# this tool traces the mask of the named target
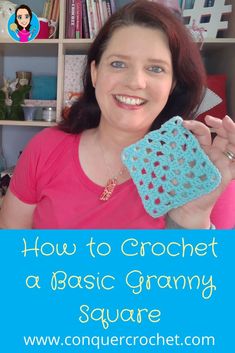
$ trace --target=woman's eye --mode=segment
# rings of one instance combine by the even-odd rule
[[[125,67],[125,63],[121,61],[113,61],[111,64],[112,67],[117,68],[124,68]]]
[[[17,16],[20,21],[22,18],[22,16],[20,15],[18,16]]]
[[[157,66],[152,66],[147,69],[150,71],[156,73],[160,73],[164,71],[161,67]]]
[[[28,19],[29,17],[29,15],[25,15],[25,18]]]

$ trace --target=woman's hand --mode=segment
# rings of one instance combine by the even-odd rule
[[[223,120],[210,116],[206,116],[205,120],[207,125],[211,127],[216,136],[212,142],[210,129],[203,123],[196,121],[184,121],[183,123],[184,127],[191,131],[198,140],[201,146],[210,159],[219,170],[221,174],[222,178],[220,185],[213,191],[180,207],[174,209],[169,212],[169,215],[176,223],[185,228],[197,229],[210,228],[210,215],[213,207],[217,199],[224,190],[231,180],[235,179],[235,160],[230,159],[224,153],[229,151],[231,159],[235,153],[235,123],[227,115]]]

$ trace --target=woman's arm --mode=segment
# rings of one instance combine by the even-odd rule
[[[8,189],[3,202],[2,207],[0,211],[0,229],[32,229],[33,213],[36,206],[37,205],[27,204],[21,201]]]

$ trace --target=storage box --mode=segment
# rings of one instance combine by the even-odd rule
[[[57,77],[55,76],[39,75],[41,76],[34,76],[32,77],[32,81],[31,98],[37,100],[56,100],[57,81]]]

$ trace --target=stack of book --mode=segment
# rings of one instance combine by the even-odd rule
[[[60,0],[48,0],[44,2],[44,5],[42,15],[43,18],[46,18],[52,22],[56,27],[58,30],[59,18]],[[53,38],[56,38],[57,31],[56,29],[54,36],[53,34]]]
[[[66,22],[65,37],[70,39],[89,38],[93,39],[97,34],[99,30],[110,16],[116,11],[116,7],[115,0],[66,0]]]

